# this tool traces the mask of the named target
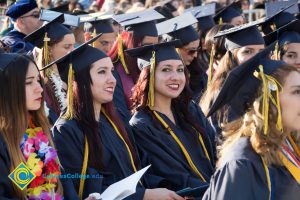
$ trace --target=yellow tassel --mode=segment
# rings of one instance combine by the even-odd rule
[[[208,85],[210,85],[212,79],[213,69],[213,65],[215,53],[215,44],[213,44],[212,47],[210,55],[209,69],[208,74]]]
[[[275,47],[274,54],[275,58],[273,59],[278,60],[279,60],[279,45],[277,40]]]
[[[120,58],[120,60],[124,69],[127,75],[128,73],[129,75],[129,71],[125,62],[123,47],[122,39],[120,35],[118,37],[118,55]]]
[[[95,28],[94,28],[92,36],[93,38],[97,36],[97,33]],[[92,44],[93,47],[95,47],[95,40]]]
[[[223,19],[221,17],[218,22],[219,25],[223,24]]]
[[[150,109],[152,109],[154,105],[154,90],[155,68],[156,63],[155,58],[155,51],[153,51],[152,54],[150,69],[149,88],[148,94],[147,105]]]
[[[68,83],[67,100],[67,110],[65,114],[64,113],[63,118],[68,119],[72,119],[74,117],[73,108],[73,87],[74,73],[72,64],[70,63],[68,74]]]
[[[49,47],[48,42],[50,41],[50,37],[49,39],[48,35],[46,31],[44,38],[44,51],[43,49],[44,64],[45,66],[49,64],[50,60],[49,51]],[[50,76],[52,72],[51,68],[47,68],[45,72],[47,78],[48,77]]]
[[[259,66],[260,71],[258,75],[258,73],[253,74],[257,77],[260,76],[263,83],[263,103],[262,112],[264,123],[264,134],[267,135],[268,131],[268,124],[269,110],[269,106],[270,100],[275,106],[277,110],[277,121],[276,126],[278,130],[283,131],[282,119],[280,102],[279,93],[282,89],[282,87],[278,81],[274,78],[265,74],[264,74],[262,65]],[[275,91],[276,95],[276,100],[272,95],[271,90]]]
[[[276,31],[277,27],[276,29],[276,23],[275,25],[274,23],[270,25],[270,27],[273,32]]]

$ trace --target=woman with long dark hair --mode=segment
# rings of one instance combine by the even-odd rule
[[[80,198],[86,198],[89,194],[94,192],[101,193],[110,185],[128,176],[137,171],[140,166],[138,157],[135,151],[134,144],[131,139],[130,132],[126,131],[125,127],[115,110],[112,101],[116,81],[113,75],[113,65],[109,57],[101,51],[92,47],[85,43],[56,62],[59,68],[69,68],[68,81],[68,106],[66,112],[59,119],[56,123],[53,129],[55,143],[58,149],[58,155],[65,170],[69,173],[78,173],[83,175],[90,175],[92,179],[73,179],[74,188],[78,191]],[[145,189],[147,186],[147,179],[137,186],[137,192],[127,199],[170,199],[181,200],[182,198],[171,191],[164,189]],[[96,40],[99,36],[90,41]]]
[[[124,29],[115,42],[111,50],[108,54],[112,61],[115,67],[114,75],[117,80],[117,84],[116,89],[114,95],[114,103],[124,122],[127,124],[131,116],[130,111],[132,104],[131,98],[132,94],[131,91],[139,76],[140,71],[136,63],[136,59],[129,56],[124,52],[127,49],[133,48],[141,46],[148,44],[153,44],[158,43],[158,36],[156,27],[155,20],[165,18],[160,14],[152,9],[148,9],[139,12],[117,15],[112,18],[119,23]]]
[[[44,99],[40,75],[36,64],[28,56],[13,54],[0,53],[0,119],[1,117],[0,128],[0,199],[62,199],[62,187],[58,177],[60,174],[60,166],[51,137],[48,121],[44,111],[43,101]],[[24,177],[25,172],[20,174],[15,172],[14,176],[9,176],[22,162],[36,177],[22,190],[8,177],[12,177],[16,183],[28,183],[28,177]]]
[[[138,63],[142,70],[138,81],[134,88],[133,98],[134,104],[134,114],[130,122],[143,165],[153,164],[150,170],[154,176],[158,177],[164,181],[160,183],[160,187],[165,187],[172,190],[179,190],[188,187],[197,187],[207,185],[214,170],[214,133],[199,107],[192,100],[192,96],[189,86],[188,72],[176,50],[175,46],[178,40],[169,42],[132,49],[127,51],[130,55],[138,57]]]

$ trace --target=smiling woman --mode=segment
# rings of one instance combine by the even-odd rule
[[[160,180],[159,186],[174,190],[179,190],[188,187],[206,186],[213,172],[214,160],[214,133],[199,107],[191,101],[192,96],[189,87],[188,72],[175,48],[181,42],[177,41],[162,43],[155,45],[150,45],[128,50],[127,53],[132,56],[138,57],[138,65],[142,70],[138,81],[133,90],[134,114],[130,121],[130,124],[134,133],[135,140],[142,159],[142,165],[145,166],[151,163],[152,167],[151,173]]]

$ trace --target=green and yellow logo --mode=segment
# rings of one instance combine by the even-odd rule
[[[24,190],[32,181],[36,176],[35,174],[31,172],[29,168],[22,162],[10,173],[8,177],[22,190]]]

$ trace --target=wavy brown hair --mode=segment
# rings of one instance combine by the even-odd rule
[[[237,140],[242,137],[250,137],[250,142],[255,152],[263,157],[269,165],[273,164],[274,165],[281,166],[283,165],[278,156],[277,151],[280,146],[287,135],[285,132],[278,130],[276,126],[278,114],[276,107],[270,103],[269,114],[269,129],[266,135],[264,133],[264,122],[262,112],[263,100],[262,96],[263,90],[262,85],[258,90],[256,97],[252,105],[247,113],[242,117],[224,126],[223,133],[224,137],[224,141],[220,148],[219,154],[220,160],[218,161],[218,165],[224,156],[228,155],[231,146],[236,143]],[[286,77],[292,72],[298,72],[296,68],[289,65],[283,65],[275,71],[271,76],[275,78],[281,85],[285,84]],[[299,136],[292,135],[296,141],[299,146]]]
[[[25,82],[29,64],[33,61],[29,57],[22,55],[16,55],[16,58],[8,65],[4,71],[0,73],[0,94],[0,134],[3,138],[6,144],[8,151],[10,162],[10,171],[14,170],[21,162],[25,162],[24,156],[19,147],[24,134],[28,126],[29,119],[31,118],[34,125],[42,128],[45,134],[46,134],[51,146],[54,147],[50,132],[49,123],[45,114],[43,101],[42,99],[41,107],[36,111],[28,111],[26,107],[26,97]],[[26,195],[26,190],[22,191],[13,184],[14,190],[19,199],[25,199]],[[62,187],[59,180],[58,185],[58,192],[62,194]]]
[[[228,50],[221,60],[217,70],[213,76],[212,81],[210,85],[208,85],[206,90],[202,96],[199,104],[203,111],[205,115],[207,115],[211,106],[212,106],[213,102],[217,96],[222,86],[230,71],[237,66],[237,61],[236,57],[238,49],[234,49],[232,54],[232,52]],[[218,117],[218,119],[223,121],[221,114],[225,111],[221,109],[221,110],[217,111],[216,113]]]

